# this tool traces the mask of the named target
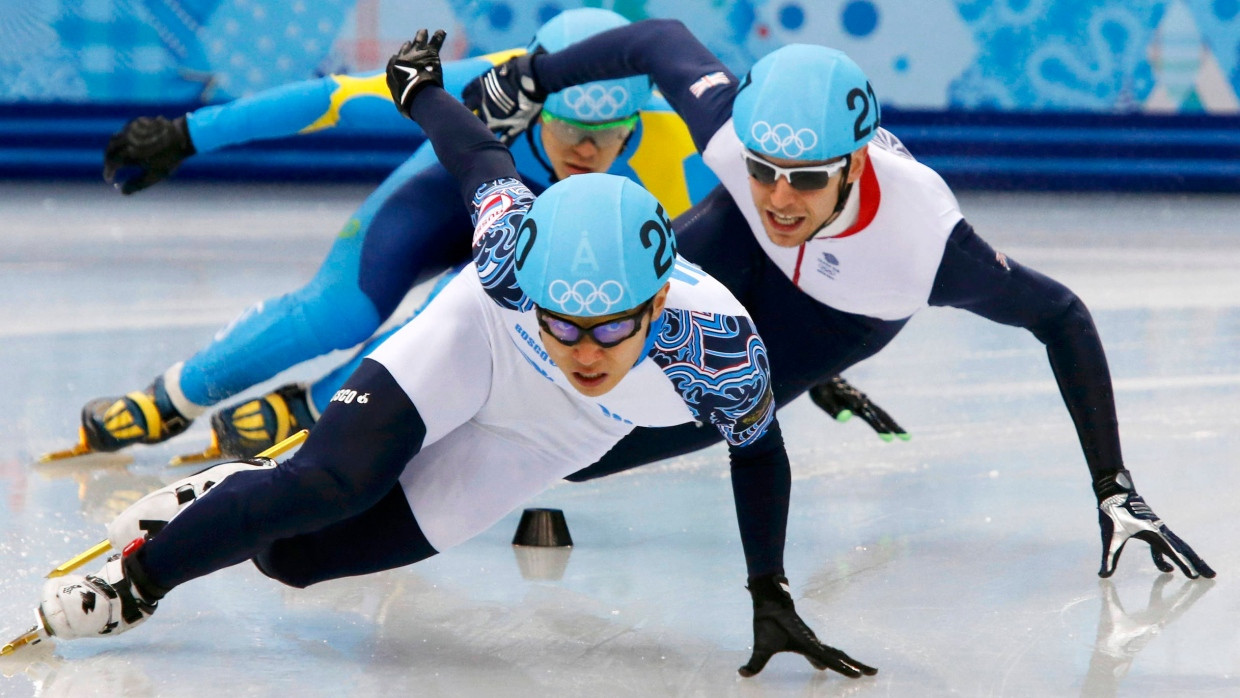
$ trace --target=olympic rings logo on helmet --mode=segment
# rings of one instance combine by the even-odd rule
[[[617,85],[607,86],[595,84],[589,84],[582,86],[571,86],[560,93],[564,103],[579,119],[589,121],[606,121],[625,115],[622,111],[630,99],[629,91],[624,87]]]
[[[772,155],[778,154],[790,158],[796,158],[818,145],[818,138],[815,132],[805,127],[794,131],[792,127],[784,122],[773,126],[764,120],[755,122],[751,128],[751,134],[763,151]]]
[[[606,315],[624,297],[624,287],[618,281],[610,280],[596,286],[594,282],[587,279],[571,284],[563,280],[552,281],[547,291],[550,300],[559,305],[559,311],[569,315],[586,315],[593,316]]]

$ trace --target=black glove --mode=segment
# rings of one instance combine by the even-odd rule
[[[420,28],[412,42],[405,42],[399,51],[388,60],[386,71],[386,81],[395,104],[402,114],[409,118],[413,98],[420,90],[429,85],[443,86],[442,68],[439,53],[446,36],[444,30],[437,30],[428,42],[428,31]]]
[[[540,111],[547,94],[537,83],[532,69],[533,55],[515,57],[483,74],[469,83],[462,92],[462,100],[466,106],[477,113],[491,131],[496,132],[502,142],[509,144],[531,124]]]
[[[105,150],[103,177],[105,181],[119,188],[123,194],[128,195],[146,188],[169,176],[184,159],[196,153],[188,132],[185,117],[181,116],[171,120],[161,117],[139,117],[130,121],[118,132],[112,135]],[[140,173],[118,183],[114,181],[118,170],[129,167],[140,168]]]
[[[831,669],[851,678],[876,674],[877,670],[850,657],[840,650],[821,644],[813,632],[796,613],[793,601],[787,589],[787,580],[783,575],[772,574],[750,578],[748,588],[753,599],[754,613],[753,619],[754,637],[753,652],[747,664],[739,668],[740,676],[751,677],[760,672],[775,653],[789,651],[804,655],[817,670]]]
[[[1175,570],[1166,560],[1168,556],[1190,580],[1202,576],[1212,579],[1216,574],[1188,545],[1171,531],[1136,492],[1127,470],[1121,470],[1093,484],[1099,503],[1099,522],[1102,540],[1102,561],[1098,576],[1106,578],[1114,573],[1122,550],[1130,539],[1136,538],[1149,543],[1154,563],[1161,572],[1169,573]]]
[[[908,442],[910,435],[891,418],[889,414],[872,402],[868,397],[838,375],[829,380],[811,388],[809,392],[812,401],[838,421],[845,422],[855,414],[875,430],[883,441],[890,442],[896,437]]]

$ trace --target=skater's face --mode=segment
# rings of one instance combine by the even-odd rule
[[[636,117],[598,124],[585,124],[544,114],[540,118],[542,122],[541,141],[557,179],[562,180],[577,174],[606,172],[615,161],[636,124]]]
[[[842,158],[831,161],[805,161],[767,157],[746,152],[746,163],[750,173],[749,180],[751,194],[766,233],[772,242],[783,247],[794,247],[803,243],[833,216],[840,191],[840,182],[844,175]],[[850,155],[847,181],[852,184],[859,179],[867,164],[866,148],[862,147]],[[784,168],[793,172],[779,172],[774,168]],[[838,166],[838,171],[829,172]]]
[[[663,311],[669,286],[665,285],[652,299],[635,308],[600,317],[585,317],[565,316],[539,309],[540,334],[547,353],[575,389],[586,396],[595,397],[603,395],[613,389],[635,365],[640,357],[653,320]],[[605,337],[605,343],[614,338],[620,340],[608,347],[601,346],[597,337]],[[633,333],[621,339],[629,329],[635,329]],[[562,342],[556,335],[568,338]]]

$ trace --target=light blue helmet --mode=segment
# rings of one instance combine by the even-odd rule
[[[863,71],[844,52],[818,45],[791,44],[772,52],[757,62],[743,81],[733,105],[734,129],[745,147],[759,154],[775,158],[815,161],[827,160],[843,156],[861,147],[872,139],[880,123],[879,104]]]
[[[578,174],[555,183],[537,198],[519,227],[516,243],[516,278],[518,286],[538,307],[567,316],[597,317],[632,309],[653,297],[670,278],[676,257],[676,243],[669,218],[653,195],[626,177],[600,173]]]
[[[592,82],[570,87],[549,95],[542,108],[554,116],[585,122],[601,122],[622,119],[637,113],[651,97],[651,85],[648,76],[641,75],[624,78]],[[531,53],[540,49],[550,52],[554,52],[608,29],[629,24],[628,20],[614,12],[596,8],[581,8],[564,11],[546,23],[539,29],[529,47]]]

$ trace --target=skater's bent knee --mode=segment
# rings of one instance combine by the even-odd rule
[[[276,547],[274,545],[253,558],[253,562],[259,571],[268,577],[286,585],[297,588],[305,588],[316,581],[305,574],[305,570],[299,570],[295,564],[290,564],[288,559],[280,560],[281,556],[274,552]]]

